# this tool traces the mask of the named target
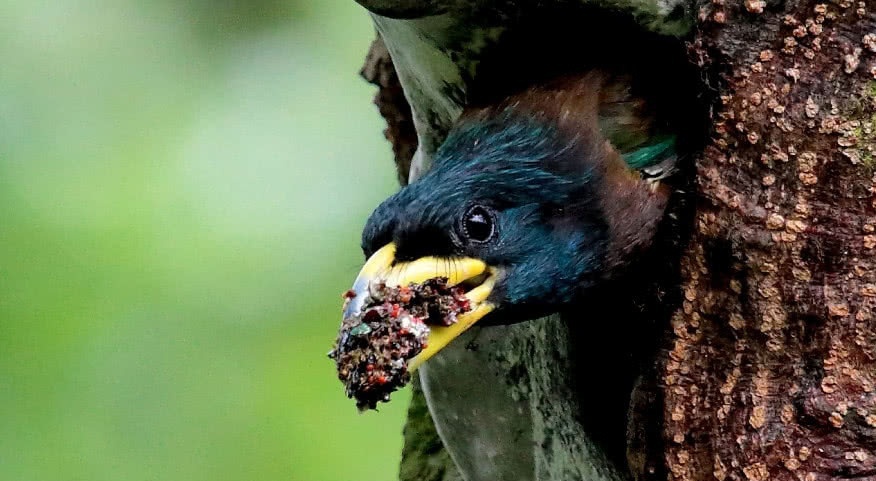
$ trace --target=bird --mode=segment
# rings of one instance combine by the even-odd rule
[[[348,309],[358,309],[372,281],[403,285],[440,277],[465,288],[473,308],[448,327],[433,326],[427,347],[411,362],[411,368],[429,372],[431,359],[442,351],[469,350],[471,343],[517,329],[553,315],[553,326],[569,326],[557,315],[571,310],[605,285],[627,275],[654,242],[673,190],[668,182],[678,170],[681,149],[672,125],[639,90],[637,80],[624,73],[595,69],[563,75],[474,103],[465,108],[436,152],[429,171],[382,202],[367,219],[360,244],[367,260],[352,288],[357,300]],[[442,438],[456,440],[450,451],[467,480],[506,479],[517,469],[534,473],[532,478],[516,472],[514,479],[572,479],[576,476],[610,479],[624,478],[589,442],[568,447],[567,459],[581,455],[597,467],[550,466],[560,461],[515,454],[513,449],[528,450],[534,436],[544,441],[565,431],[570,421],[557,414],[573,408],[562,407],[530,415],[541,421],[518,426],[523,439],[511,439],[512,421],[507,435],[493,429],[459,425],[459,433],[442,432]],[[432,390],[445,390],[429,399],[433,417],[446,407],[450,421],[468,416],[461,414],[467,395],[456,395],[447,376],[434,376]],[[503,387],[482,395],[496,406],[496,419],[513,417],[521,408],[515,396]],[[574,395],[563,386],[562,374],[550,374],[548,392],[537,394],[539,387],[527,388],[525,395],[544,404]],[[551,373],[568,361],[565,350],[546,365],[544,359],[528,359],[528,377],[540,366]],[[478,381],[467,380],[466,392],[483,390],[491,377],[486,367]],[[484,463],[483,445],[496,444],[490,463]],[[475,325],[482,327],[476,339],[458,339]],[[482,414],[467,417],[475,425]]]

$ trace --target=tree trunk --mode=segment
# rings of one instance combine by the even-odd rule
[[[687,17],[695,26],[686,37],[691,59],[715,94],[709,139],[695,163],[697,189],[693,233],[680,263],[682,303],[665,326],[665,343],[657,359],[658,368],[633,398],[629,464],[636,479],[737,480],[797,479],[807,481],[847,478],[876,479],[876,151],[876,1],[837,0],[824,3],[813,1],[714,0],[710,3],[596,1],[600,5],[630,11],[642,25],[659,32],[681,33]],[[425,123],[406,101],[385,45],[376,39],[362,74],[380,87],[376,101],[388,123],[387,138],[393,143],[400,181],[406,182],[419,137],[421,162],[427,165],[430,151],[449,125],[440,115]],[[405,432],[406,447],[400,475],[403,481],[431,481],[460,479],[430,423],[420,395],[416,393]],[[435,13],[469,22],[472,17],[456,2],[361,1],[374,12],[412,18]],[[453,120],[452,107],[444,115]]]
[[[876,20],[873,2],[791,2],[776,8],[746,0],[745,5],[713,5],[700,12],[702,28],[691,49],[701,67],[721,69],[720,104],[715,114],[712,139],[697,165],[699,203],[695,220],[696,232],[682,263],[684,304],[672,319],[672,341],[661,379],[666,408],[660,421],[667,443],[665,453],[652,461],[666,463],[674,479],[801,479],[876,478],[876,324],[872,310],[876,301],[876,235],[874,158],[873,154],[876,105]]]

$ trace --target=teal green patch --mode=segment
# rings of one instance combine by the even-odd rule
[[[350,334],[354,336],[360,336],[369,334],[372,330],[368,324],[363,323],[356,326],[350,330]]]
[[[650,166],[655,165],[666,159],[675,152],[676,137],[672,136],[660,142],[646,146],[624,155],[625,160],[630,167],[637,170],[646,168]]]

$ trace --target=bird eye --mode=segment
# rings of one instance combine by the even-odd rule
[[[494,218],[492,214],[487,208],[480,206],[472,206],[465,214],[463,218],[462,227],[464,235],[468,240],[479,243],[487,242],[492,238],[495,232]]]

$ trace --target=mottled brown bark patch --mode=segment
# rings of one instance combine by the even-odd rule
[[[793,1],[765,6],[745,0],[714,0],[700,10],[701,29],[691,51],[703,69],[718,71],[720,102],[714,114],[714,136],[697,165],[699,201],[694,238],[682,263],[684,304],[672,319],[672,334],[663,372],[665,387],[664,435],[668,448],[661,455],[673,480],[821,480],[847,478],[876,479],[876,298],[876,226],[876,190],[873,155],[876,94],[871,69],[876,69],[872,32],[876,32],[875,4],[842,0],[831,2]]]
[[[378,35],[371,46],[360,74],[369,82],[378,87],[378,92],[375,97],[374,102],[387,123],[387,127],[384,132],[393,149],[399,182],[403,185],[407,184],[408,174],[413,156],[418,144],[416,132],[414,127],[411,109],[406,99],[391,59],[382,39]]]

